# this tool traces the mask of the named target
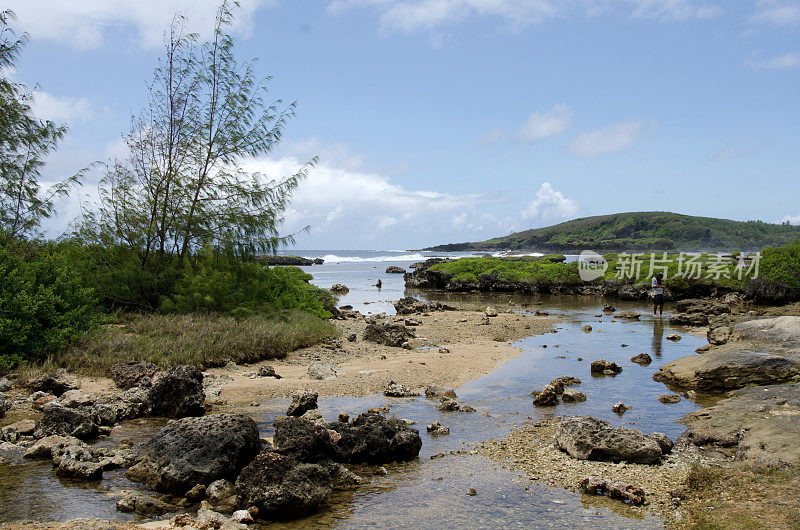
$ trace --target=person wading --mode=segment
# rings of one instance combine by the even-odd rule
[[[652,279],[651,285],[654,303],[653,313],[655,317],[656,311],[658,310],[659,317],[663,312],[664,297],[663,290],[663,273],[658,272]]]

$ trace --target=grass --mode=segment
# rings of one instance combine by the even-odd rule
[[[60,355],[47,361],[44,366],[60,367],[74,373],[104,374],[110,366],[123,361],[146,361],[161,366],[189,364],[205,367],[221,366],[230,361],[238,363],[251,363],[266,359],[285,357],[291,351],[316,344],[337,333],[335,326],[329,321],[321,319],[306,312],[290,310],[269,315],[256,315],[241,319],[226,315],[204,314],[137,314],[125,313],[117,315],[115,322],[85,336],[83,340]],[[21,372],[32,371],[35,367],[22,367]]]
[[[725,467],[695,465],[690,470],[687,480],[687,497],[683,504],[681,521],[671,521],[669,527],[700,530],[755,528],[800,529],[800,469],[793,467],[754,467],[743,464],[732,464]]]

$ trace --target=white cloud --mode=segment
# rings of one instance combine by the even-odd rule
[[[549,223],[577,217],[581,210],[579,204],[575,201],[566,197],[562,192],[555,190],[549,182],[544,182],[540,187],[536,194],[536,198],[521,212],[523,219]]]
[[[35,115],[42,119],[51,120],[57,122],[68,122],[88,120],[92,117],[92,109],[89,101],[85,98],[60,97],[41,91],[35,91],[32,93],[33,99],[31,106]]]
[[[744,62],[745,65],[753,69],[761,69],[770,70],[795,68],[800,66],[800,53],[795,53],[793,52],[767,59],[763,59],[759,58],[760,52],[754,52],[747,57]]]
[[[48,39],[62,42],[79,49],[97,48],[103,44],[105,35],[110,32],[121,33],[121,29],[131,26],[137,30],[141,47],[152,47],[161,45],[163,35],[178,11],[189,17],[188,29],[206,37],[211,35],[217,10],[221,0],[7,0],[4,7],[12,10],[17,14],[19,27],[36,39]],[[245,32],[249,31],[253,14],[261,6],[273,4],[275,0],[244,0],[236,14],[236,30]]]
[[[494,144],[499,141],[502,137],[503,131],[500,129],[496,129],[491,131],[490,131],[484,135],[481,139],[481,143],[488,145]]]
[[[716,153],[711,157],[711,161],[718,162],[732,159],[747,158],[756,156],[770,147],[771,142],[763,142],[755,144],[748,144],[741,139],[725,145]]]
[[[708,4],[695,5],[695,3],[689,0],[628,0],[637,6],[631,15],[633,18],[646,19],[655,19],[669,21],[681,21],[710,19],[718,16],[722,13],[722,9],[718,5]]]
[[[756,5],[756,11],[751,18],[751,21],[776,26],[794,26],[800,23],[800,1],[794,0],[759,0]]]
[[[613,153],[625,149],[644,136],[645,128],[642,122],[633,120],[614,124],[607,127],[582,133],[573,139],[569,144],[569,149],[574,155],[584,158],[593,158]]]
[[[522,142],[529,143],[533,143],[548,137],[562,133],[568,128],[571,122],[571,113],[565,105],[560,104],[556,104],[552,110],[532,113],[529,118],[526,124],[517,131],[517,139]]]
[[[775,222],[780,223],[784,223],[788,222],[793,225],[797,225],[800,224],[800,214],[796,215],[786,215],[782,218]]]

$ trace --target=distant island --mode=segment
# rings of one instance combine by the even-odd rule
[[[565,252],[589,249],[599,251],[643,250],[730,251],[749,251],[758,250],[766,246],[781,246],[800,238],[800,226],[767,223],[762,221],[742,221],[685,215],[669,212],[630,212],[598,216],[585,217],[542,228],[531,229],[479,242],[453,243],[434,246],[422,249],[426,251],[511,251],[534,250],[544,252]]]

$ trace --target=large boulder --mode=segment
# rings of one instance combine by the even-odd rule
[[[240,470],[250,462],[260,450],[260,441],[257,426],[251,418],[242,414],[221,414],[204,417],[171,420],[143,446],[139,454],[137,463],[128,470],[126,475],[129,479],[147,484],[161,491],[182,495],[197,484],[207,485],[218,479],[234,480]]]
[[[745,350],[732,350],[728,351],[713,351],[700,355],[693,355],[682,357],[663,366],[653,375],[653,379],[676,388],[714,392],[742,388],[748,385],[771,384],[785,382],[800,374],[800,368],[798,364],[784,357],[760,354]]]
[[[800,446],[797,442],[800,437],[800,384],[756,386],[744,388],[733,393],[731,397],[720,401],[714,406],[690,413],[680,420],[688,427],[683,437],[697,446],[713,446],[716,450],[727,452],[736,459],[756,460],[771,464],[781,464],[800,465]]]
[[[303,461],[318,461],[330,459],[339,462],[376,464],[410,460],[418,456],[422,442],[418,431],[395,419],[388,419],[378,414],[361,414],[350,423],[334,422],[323,424],[313,423],[307,420],[298,418],[287,418],[275,423],[275,435],[273,439],[277,451]]]
[[[77,384],[68,378],[65,371],[59,370],[57,372],[41,376],[30,381],[28,385],[34,392],[43,392],[47,394],[51,394],[56,396],[60,396],[69,390],[78,389]]]
[[[98,433],[99,426],[90,408],[83,407],[75,408],[69,408],[52,404],[44,407],[42,418],[37,422],[36,437],[41,438],[55,435],[73,437],[84,440],[94,438]]]
[[[781,316],[779,317],[760,319],[737,323],[735,326],[734,338],[737,340],[747,340],[791,347],[797,347],[800,343],[800,316]]]
[[[152,384],[147,393],[147,399],[151,415],[173,418],[180,418],[190,416],[202,416],[205,412],[205,394],[203,390],[203,374],[196,366],[180,365],[159,373],[155,377]]]
[[[388,346],[400,347],[402,344],[415,336],[407,327],[402,324],[386,322],[387,321],[377,321],[367,325],[363,334],[363,339],[372,342]]]
[[[157,373],[158,369],[154,364],[146,362],[131,361],[116,364],[110,368],[109,375],[118,388],[125,390],[137,386],[143,377],[147,377],[151,378]]]
[[[328,498],[333,491],[333,475],[331,466],[300,462],[292,457],[273,452],[266,452],[259,455],[243,469],[236,481],[236,489],[240,506],[256,507],[260,518],[281,519],[297,518],[316,511]]]
[[[555,438],[556,446],[573,457],[582,460],[587,460],[636,463],[643,464],[656,464],[661,460],[663,452],[661,446],[656,439],[643,434],[639,431],[622,427],[613,427],[608,422],[589,416],[575,416],[563,418],[557,429]]]
[[[300,417],[301,416],[310,410],[314,410],[318,408],[317,400],[319,395],[316,391],[309,389],[299,389],[293,393],[292,400],[287,410],[287,415],[290,416]]]
[[[676,308],[679,313],[698,313],[715,316],[731,312],[730,307],[728,305],[712,300],[690,299],[685,299],[677,302],[676,304]]]

